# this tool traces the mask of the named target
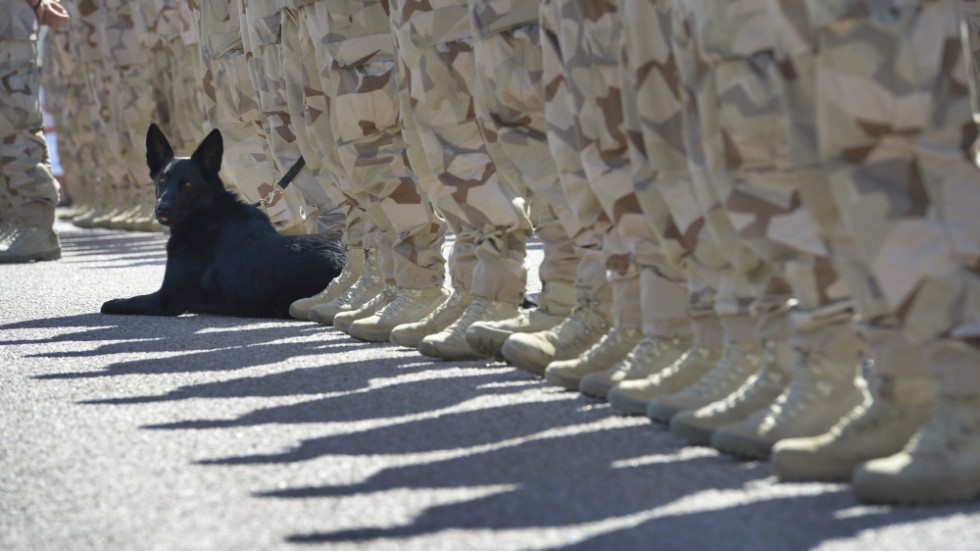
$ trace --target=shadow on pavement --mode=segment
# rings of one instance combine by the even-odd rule
[[[487,373],[474,370],[462,376],[455,374],[450,378],[427,378],[423,380],[388,384],[378,387],[363,386],[357,389],[348,389],[346,394],[306,401],[294,404],[258,409],[234,419],[205,419],[145,426],[150,429],[214,429],[276,424],[348,422],[400,417],[450,408],[472,398],[473,390],[500,379],[499,371]],[[331,367],[300,370],[260,377],[252,384],[244,380],[233,380],[228,383],[233,389],[243,385],[247,389],[238,389],[237,396],[252,388],[274,389],[282,395],[321,394],[341,391],[331,374],[336,365]],[[342,366],[351,370],[367,370],[368,375],[380,378],[390,378],[394,375],[427,371],[438,365],[433,363],[395,366],[385,366],[382,373],[371,372],[370,362],[358,362]],[[182,398],[208,395],[210,385],[200,385],[193,388],[183,388],[178,391]],[[529,380],[522,387],[495,387],[482,393],[502,394],[523,390],[536,383]],[[434,385],[438,385],[440,392],[428,392]],[[370,391],[370,398],[364,395]]]

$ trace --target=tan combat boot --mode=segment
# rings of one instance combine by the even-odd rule
[[[56,232],[50,228],[28,227],[18,227],[12,231],[0,252],[0,263],[26,263],[36,261],[58,260],[61,256],[60,241]]]
[[[790,346],[783,342],[767,341],[764,345],[760,369],[732,394],[718,401],[695,410],[680,411],[670,419],[670,431],[674,435],[696,445],[709,445],[715,430],[731,423],[745,419],[754,413],[769,407],[787,387],[791,378],[791,368],[795,353]]]
[[[598,396],[605,396],[613,407],[631,414],[644,415],[649,402],[665,388],[663,375],[666,370],[677,364],[683,363],[691,353],[691,340],[686,338],[647,337],[618,364],[605,371],[587,376],[580,385],[583,393]],[[700,361],[696,365],[704,366],[706,362]],[[711,363],[703,372],[710,368]]]
[[[545,282],[542,291],[538,298],[539,307],[532,309],[521,309],[516,317],[495,322],[476,322],[466,331],[466,338],[471,347],[478,351],[486,357],[498,360],[504,360],[500,350],[507,338],[514,333],[534,333],[548,330],[557,326],[570,313],[575,301],[575,291],[572,283],[563,281]]]
[[[764,459],[769,457],[773,444],[785,438],[816,436],[825,432],[865,399],[866,394],[863,383],[858,376],[858,362],[841,363],[825,356],[810,351],[799,351],[793,366],[791,383],[768,408],[758,411],[747,418],[724,426],[714,431],[710,445],[720,451],[741,457]]]
[[[35,261],[55,260],[61,258],[61,249],[59,237],[53,228],[55,219],[55,209],[53,205],[35,201],[27,203],[19,207],[10,230],[0,246],[0,263],[25,263]]]
[[[94,205],[87,211],[78,215],[72,219],[72,224],[77,227],[85,229],[89,229],[94,228],[93,221],[105,214],[108,208],[98,205]]]
[[[854,490],[861,501],[879,504],[912,503],[929,503],[977,499],[980,494],[980,396],[971,395],[961,396],[937,395],[929,420],[910,440],[902,451],[887,457],[872,460],[856,468],[851,479]]]
[[[359,320],[367,318],[378,312],[394,301],[396,297],[397,289],[393,280],[385,282],[383,290],[358,308],[354,308],[338,313],[334,316],[333,324],[335,328],[347,334],[351,324]]]
[[[421,340],[427,336],[441,332],[460,317],[473,300],[473,296],[466,290],[456,286],[452,291],[448,298],[442,301],[434,310],[417,322],[407,323],[399,325],[392,329],[389,340],[394,344],[411,348],[417,348]]]
[[[570,315],[559,324],[549,330],[532,333],[516,333],[508,337],[501,348],[501,353],[508,362],[519,368],[539,376],[544,374],[546,368],[552,361],[576,358],[596,343],[609,329],[609,307],[599,299],[593,300],[581,297]]]
[[[289,312],[291,317],[302,320],[308,320],[310,309],[323,304],[327,304],[347,291],[358,279],[363,271],[365,254],[364,247],[355,245],[348,247],[345,265],[341,274],[330,282],[324,290],[314,296],[297,300],[290,305]]]
[[[572,359],[555,361],[549,364],[544,373],[545,380],[551,384],[569,390],[577,391],[582,380],[586,375],[602,370],[621,361],[643,338],[642,331],[635,327],[620,328],[614,327],[595,344],[580,356]]]
[[[499,301],[495,301],[482,297],[475,297],[463,313],[447,327],[439,332],[425,337],[419,342],[418,349],[421,354],[446,360],[468,360],[484,358],[482,354],[471,347],[465,337],[466,330],[474,323],[480,321],[497,321],[511,318],[515,316],[518,310],[518,305]]]
[[[778,441],[773,448],[771,459],[775,473],[784,481],[847,481],[860,464],[866,461],[891,455],[900,451],[928,419],[933,398],[931,378],[883,375],[871,397],[852,411],[825,433],[812,438],[791,438]]]
[[[742,342],[726,339],[719,361],[710,370],[694,384],[674,394],[654,398],[647,406],[646,415],[655,421],[668,423],[674,415],[684,410],[695,410],[722,399],[735,391],[760,368],[761,356],[761,346],[754,342]]]
[[[364,265],[360,276],[354,284],[344,292],[329,302],[311,308],[308,315],[310,321],[314,321],[323,325],[333,325],[334,317],[339,313],[360,308],[382,293],[385,285],[377,257],[377,250],[373,248],[366,248],[365,252]]]
[[[360,340],[371,342],[388,342],[392,331],[397,326],[416,321],[425,317],[446,300],[450,294],[442,286],[434,288],[424,289],[397,289],[394,300],[371,315],[353,322],[346,331],[350,336]],[[335,325],[339,326],[335,317]]]

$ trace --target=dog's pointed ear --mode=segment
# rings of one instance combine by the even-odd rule
[[[156,174],[174,158],[174,152],[166,137],[157,125],[151,123],[146,136],[146,154],[147,164],[151,175]]]
[[[223,152],[223,142],[221,134],[218,129],[213,129],[205,138],[194,152],[191,158],[201,171],[208,175],[217,175],[220,170]]]

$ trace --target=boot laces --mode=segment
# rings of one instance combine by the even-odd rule
[[[586,298],[580,298],[572,311],[571,315],[563,320],[553,331],[556,342],[566,342],[582,333],[591,333],[598,330],[605,333],[606,327],[605,321],[595,311],[592,301]]]
[[[671,346],[676,343],[676,340],[664,337],[657,336],[653,337],[644,337],[627,355],[625,361],[620,363],[620,369],[624,369],[628,370],[631,366],[637,363],[641,363],[648,359],[654,359],[662,357]],[[674,362],[670,367],[679,362]],[[686,353],[681,357],[686,357]]]
[[[891,405],[879,399],[872,399],[861,404],[853,409],[828,431],[838,439],[846,437],[854,437],[869,432],[873,432],[882,425],[900,416],[898,409]]]
[[[479,320],[482,315],[490,308],[490,303],[486,298],[480,297],[475,297],[468,307],[463,311],[462,315],[449,326],[446,330],[447,333],[462,335],[465,330],[473,323]]]
[[[828,383],[820,362],[813,354],[804,351],[799,354],[794,371],[794,376],[787,390],[781,394],[773,404],[767,417],[767,422],[774,423],[779,419],[788,420],[807,411],[810,405],[818,401],[827,399],[833,391],[834,387],[833,383]]]
[[[749,369],[755,369],[760,360],[759,356],[752,351],[752,345],[748,343],[729,342],[724,346],[721,357],[715,366],[703,378],[690,388],[693,392],[713,394],[730,387],[743,376],[744,372]]]
[[[442,301],[442,303],[426,316],[421,319],[419,323],[424,324],[443,315],[446,311],[457,307],[460,302],[464,300],[464,291],[457,288],[454,288],[448,298]]]
[[[948,456],[950,451],[956,452],[970,444],[980,432],[980,420],[975,412],[979,404],[976,399],[947,396],[937,396],[930,419],[926,424],[909,442],[904,451],[912,456],[927,457]],[[964,410],[968,410],[973,418],[965,418]]]

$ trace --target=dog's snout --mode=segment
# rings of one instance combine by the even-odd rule
[[[159,221],[163,223],[167,223],[171,217],[174,211],[173,207],[168,203],[161,203],[163,202],[157,204],[156,209],[156,216]]]

